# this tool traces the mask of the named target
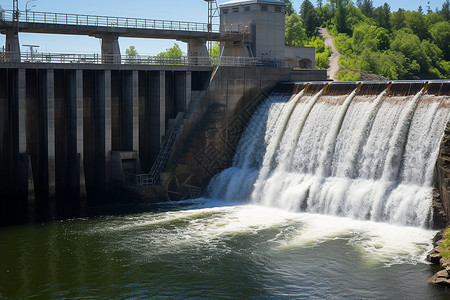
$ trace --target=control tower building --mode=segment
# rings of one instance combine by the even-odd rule
[[[265,60],[287,60],[289,67],[297,67],[310,69],[314,69],[315,55],[315,49],[310,47],[289,47],[285,46],[285,9],[286,5],[284,1],[274,0],[234,0],[220,4],[220,30],[223,35],[227,35],[231,38],[221,43],[221,56],[253,57]]]

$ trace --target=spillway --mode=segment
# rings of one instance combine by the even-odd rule
[[[423,83],[396,83],[362,84],[357,82],[340,84],[305,84],[296,86],[293,93],[275,91],[260,106],[248,125],[240,141],[232,166],[214,177],[210,183],[208,190],[212,198],[236,201],[244,201],[288,210],[349,217],[356,219],[422,227],[430,225],[434,169],[439,150],[439,145],[446,125],[450,118],[449,97],[438,92],[433,84]]]

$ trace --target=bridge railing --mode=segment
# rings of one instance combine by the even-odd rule
[[[164,30],[188,31],[203,32],[208,32],[208,24],[204,23],[183,21],[159,20],[154,19],[132,18],[122,17],[102,16],[60,13],[28,11],[26,12],[20,12],[19,18],[19,22],[26,23],[32,23],[51,24],[64,25],[87,26],[117,28],[149,29]],[[11,10],[5,10],[3,13],[3,21],[12,22],[14,12]],[[213,24],[211,28],[212,32],[219,32],[219,24]]]
[[[204,57],[182,56],[175,57],[159,56],[148,56],[138,55],[134,56],[124,55],[117,58],[112,55],[88,54],[53,53],[31,52],[20,52],[20,62],[29,63],[43,63],[41,64],[52,63],[81,64],[109,64],[115,61],[120,61],[121,64],[144,65],[173,65],[196,66],[214,66],[265,67],[287,67],[286,60],[272,60],[259,58],[241,57],[234,57],[216,56]],[[0,62],[8,62],[12,61],[12,53],[6,52],[0,52]]]

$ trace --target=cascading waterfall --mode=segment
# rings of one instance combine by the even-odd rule
[[[445,103],[445,97],[429,95],[422,90],[411,96],[395,96],[383,91],[376,95],[359,95],[356,89],[348,95],[325,95],[323,89],[311,96],[303,90],[296,95],[273,94],[260,106],[243,134],[234,159],[233,166],[214,177],[209,186],[210,195],[214,198],[236,201],[245,201],[297,211],[344,216],[360,219],[416,226],[425,226],[430,217],[431,198],[434,166],[438,153],[440,140],[446,123],[450,117],[450,108]]]

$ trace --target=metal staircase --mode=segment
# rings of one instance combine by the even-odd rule
[[[144,174],[127,174],[127,183],[134,185],[138,188],[147,188],[150,186],[158,185],[160,181],[160,177],[161,173],[165,170],[166,166],[171,154],[174,143],[182,125],[184,121],[184,113],[178,113],[173,126],[167,133],[164,139],[160,148],[160,151],[152,167],[148,173]]]

